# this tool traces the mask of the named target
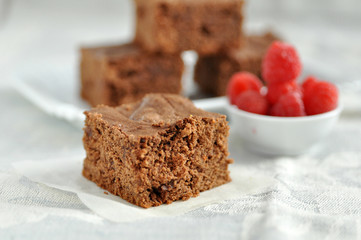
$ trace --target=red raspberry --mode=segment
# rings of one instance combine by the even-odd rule
[[[271,115],[274,116],[287,117],[291,117],[306,116],[305,112],[304,105],[302,101],[301,94],[298,92],[291,92],[287,94],[282,96],[276,104],[272,107],[271,111]]]
[[[313,76],[310,76],[306,78],[302,84],[302,91],[305,92],[305,89],[311,88],[312,87],[314,83],[318,82],[319,80]]]
[[[336,86],[331,83],[323,81],[317,81],[308,87],[304,88],[304,98],[303,98],[307,115],[313,115],[327,112],[333,110],[337,107],[338,103],[338,90]]]
[[[269,83],[266,97],[270,104],[272,105],[276,103],[280,98],[282,96],[290,92],[297,92],[301,93],[301,90],[296,81],[289,81],[291,82],[280,83],[276,83],[270,84]]]
[[[263,96],[257,91],[249,90],[242,93],[237,97],[236,102],[237,107],[242,110],[253,113],[259,114],[266,115],[268,110],[268,103],[264,96]]]
[[[271,45],[267,51],[263,59],[262,66],[262,75],[265,81],[269,83],[278,83],[290,81],[295,80],[299,75],[302,69],[302,65],[299,57],[297,52],[294,47],[288,44],[278,41],[274,41]]]
[[[262,84],[258,77],[253,74],[246,72],[238,72],[240,73],[235,73],[231,78],[228,84],[227,89],[227,94],[230,100],[231,105],[232,104],[236,104],[236,100],[239,94],[245,91],[250,90],[260,91]]]

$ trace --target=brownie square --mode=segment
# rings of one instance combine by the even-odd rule
[[[135,0],[137,13],[136,24],[136,34],[135,41],[139,43],[149,51],[159,51],[171,53],[179,52],[187,50],[194,50],[202,54],[209,54],[218,52],[223,49],[233,48],[237,48],[241,45],[242,35],[242,28],[243,18],[242,11],[244,0]]]
[[[205,55],[200,55],[196,64],[194,77],[199,86],[202,91],[211,95],[220,96],[225,95],[228,82],[231,76],[235,73],[241,71],[247,71],[253,73],[262,79],[261,74],[261,65],[263,56],[272,42],[279,39],[278,37],[271,33],[267,33],[263,35],[255,35],[247,36],[244,47],[237,49],[233,49],[219,54]]]
[[[181,81],[184,65],[180,55],[178,54],[168,54],[152,53],[146,52],[133,43],[123,45],[86,48],[81,49],[81,97],[91,105],[104,104],[114,106],[135,101],[141,99],[145,94],[154,92],[157,93],[172,93],[179,94],[181,91]]]
[[[146,208],[172,202],[180,199],[185,200],[196,196],[201,192],[223,184],[230,181],[228,166],[232,161],[228,157],[228,144],[227,140],[229,129],[225,115],[207,112],[196,108],[191,101],[178,95],[170,94],[148,94],[139,102],[112,107],[102,105],[85,112],[86,117],[83,141],[86,152],[86,157],[84,161],[83,175],[101,187],[133,204]]]

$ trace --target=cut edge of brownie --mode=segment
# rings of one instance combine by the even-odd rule
[[[146,208],[172,202],[178,200],[185,200],[199,195],[200,192],[213,188],[231,181],[227,165],[233,162],[228,157],[228,144],[227,140],[229,128],[224,115],[189,116],[170,124],[158,123],[151,123],[152,127],[157,129],[149,135],[135,135],[121,129],[120,124],[114,124],[102,119],[103,115],[95,112],[84,112],[87,116],[83,140],[87,155],[84,162],[83,175],[101,187],[133,204]],[[158,94],[163,96],[168,94]]]

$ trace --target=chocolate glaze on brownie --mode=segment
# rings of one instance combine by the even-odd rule
[[[135,41],[149,51],[158,51],[172,53],[181,52],[187,50],[193,50],[203,54],[207,54],[216,53],[225,49],[240,47],[243,37],[242,25],[243,21],[243,16],[242,11],[244,0],[143,0],[135,0],[137,11],[137,20]]]
[[[100,104],[104,104],[114,106],[135,101],[141,99],[145,94],[154,92],[157,93],[174,93],[179,94],[181,91],[181,79],[184,66],[181,58],[179,54],[170,54],[150,53],[143,50],[137,45],[133,43],[129,43],[123,45],[98,47],[92,48],[83,48],[81,51],[82,55],[81,66],[81,96],[93,106]]]
[[[118,126],[121,128],[122,132],[128,135],[140,136],[144,135],[153,136],[172,125],[181,119],[191,116],[196,116],[209,118],[220,117],[218,114],[209,112],[196,108],[190,100],[184,98],[171,95],[163,95],[149,94],[140,101],[135,104],[125,104],[119,107],[115,108],[104,106],[97,107],[89,111],[91,113],[97,113],[102,115],[102,119],[106,121],[111,126]]]
[[[271,43],[279,38],[270,32],[263,35],[253,35],[246,37],[245,46],[239,49],[233,49],[222,53],[211,55],[200,55],[195,68],[195,80],[198,84],[203,92],[210,94],[210,95],[221,96],[226,94],[226,87],[231,76],[238,71],[247,71],[256,75],[262,79],[261,72],[261,65],[263,56]]]
[[[191,101],[177,95],[165,94],[149,94],[141,101],[114,108],[106,106],[99,106],[85,113],[87,117],[85,125],[83,142],[87,154],[84,164],[83,175],[108,191],[132,203],[145,208],[197,196],[200,192],[220,185],[230,181],[229,173],[227,169],[231,160],[227,158],[228,154],[228,147],[227,140],[229,128],[225,116],[208,112],[195,108]]]

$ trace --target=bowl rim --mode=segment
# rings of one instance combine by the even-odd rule
[[[291,122],[310,121],[325,119],[332,117],[338,116],[342,112],[343,106],[340,102],[338,105],[334,110],[320,114],[307,116],[293,117],[284,117],[265,115],[257,114],[245,111],[237,108],[237,106],[233,105],[232,105],[228,102],[227,103],[226,108],[229,113],[232,113],[242,117],[245,117],[256,120],[271,121]]]

